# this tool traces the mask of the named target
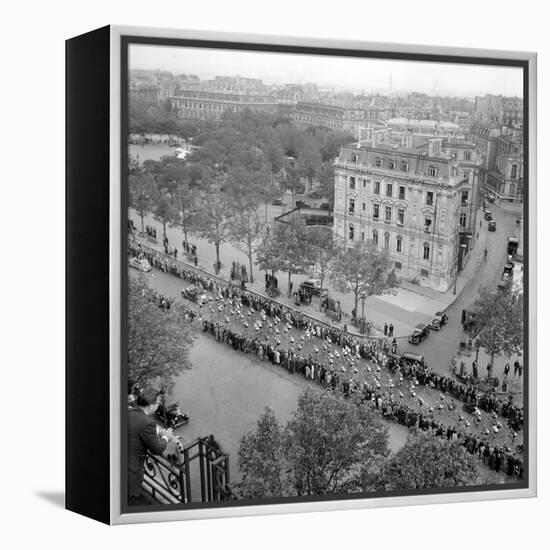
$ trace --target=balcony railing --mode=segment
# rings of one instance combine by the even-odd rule
[[[209,438],[200,438],[183,447],[171,460],[148,453],[145,458],[144,469],[143,491],[148,499],[158,504],[176,504],[194,502],[213,502],[236,499],[230,486],[229,463],[229,456],[221,451],[213,440]]]

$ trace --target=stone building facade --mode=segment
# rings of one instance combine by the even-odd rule
[[[254,110],[272,114],[278,113],[279,109],[279,105],[271,96],[256,94],[241,94],[209,91],[187,90],[181,90],[178,95],[169,98],[172,110],[176,112],[179,117],[183,118],[216,121],[221,120],[226,111],[233,112],[241,112],[247,108]]]
[[[425,139],[421,142],[411,134],[403,136],[398,140],[383,133],[374,133],[365,140],[343,147],[335,163],[334,235],[339,241],[349,245],[356,241],[371,240],[381,248],[387,249],[398,276],[444,292],[455,284],[458,273],[468,260],[476,238],[479,162],[475,155],[475,145],[464,141],[460,144],[438,138]]]

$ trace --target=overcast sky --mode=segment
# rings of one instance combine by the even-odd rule
[[[419,62],[348,58],[339,57],[207,49],[141,45],[130,45],[129,60],[130,69],[166,70],[176,74],[189,73],[198,75],[202,80],[211,78],[216,75],[232,76],[237,75],[253,78],[260,78],[267,84],[302,83],[312,82],[324,88],[345,89],[356,92],[389,89],[391,76],[393,91],[415,91],[433,94],[471,96],[489,93],[522,97],[522,70],[518,68],[506,68],[493,66],[446,64]]]

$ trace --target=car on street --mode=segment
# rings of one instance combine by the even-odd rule
[[[144,272],[148,272],[152,269],[150,264],[147,259],[143,258],[144,259],[139,259],[135,257],[134,257],[129,260],[129,265],[139,271]]]
[[[510,256],[516,256],[519,245],[519,240],[518,238],[514,236],[510,236],[508,239],[507,246],[507,254]]]
[[[282,200],[280,199],[274,199],[271,204],[275,206],[283,206],[284,204]]]
[[[316,199],[320,199],[323,197],[322,193],[318,191],[315,191],[308,194],[309,198]]]
[[[486,209],[484,212],[484,219],[487,221],[492,221],[493,219],[493,215],[491,211],[492,210]]]
[[[416,325],[412,334],[409,336],[408,341],[413,344],[417,345],[421,343],[424,339],[428,337],[430,330],[430,325],[425,323],[421,323]]]
[[[432,319],[430,323],[430,326],[432,329],[439,330],[448,322],[448,316],[443,312],[440,311],[436,312]]]
[[[488,230],[492,232],[495,232],[496,230],[496,221],[492,220],[488,222]]]
[[[493,194],[487,193],[487,200],[492,203],[496,202],[495,201],[495,196]]]
[[[328,293],[328,289],[322,288],[318,279],[310,279],[303,281],[300,285],[300,290],[306,290],[312,294],[324,298]]]
[[[182,298],[192,301],[200,305],[206,304],[207,300],[207,296],[203,292],[203,291],[196,287],[186,287],[181,292]]]

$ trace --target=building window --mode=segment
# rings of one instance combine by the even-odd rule
[[[424,243],[423,246],[423,259],[425,260],[429,260],[430,256],[430,247],[428,243]]]
[[[388,163],[388,168],[392,170],[396,169],[395,168],[395,161],[391,160]]]
[[[396,270],[401,270],[402,266],[402,263],[398,261],[395,261],[394,265]]]
[[[471,160],[471,152],[467,151],[468,152],[464,152],[464,160],[469,161]]]
[[[373,204],[373,218],[375,219],[379,219],[379,204],[375,204],[377,203]]]
[[[398,236],[396,239],[396,251],[399,253],[403,252],[402,251],[402,245],[403,241],[401,236]]]
[[[349,240],[354,240],[354,228],[353,224],[350,224],[349,227],[349,232],[348,237],[349,235]]]
[[[363,179],[363,188],[366,188],[367,182],[367,180],[365,179]]]
[[[392,207],[390,206],[386,206],[385,209],[385,220],[389,222],[392,220]]]
[[[463,207],[468,205],[469,191],[462,191],[461,203]]]
[[[355,177],[351,176],[349,178],[349,187],[351,190],[355,190]]]
[[[390,234],[387,232],[385,232],[384,237],[384,247],[385,249],[389,249],[390,241]]]
[[[511,179],[516,179],[517,177],[517,165],[515,164],[513,164],[511,168]]]
[[[380,194],[380,183],[379,181],[375,181],[374,184],[374,194]]]
[[[402,162],[401,165],[401,171],[403,172],[407,172],[408,170],[408,163],[406,162]]]
[[[420,270],[421,276],[424,278],[428,278],[429,276],[429,272],[428,270],[423,268],[423,269]]]
[[[434,194],[432,191],[428,191],[426,197],[426,203],[428,206],[432,206],[433,204],[433,198]]]
[[[405,186],[399,186],[399,199],[401,200],[405,200]]]
[[[430,166],[428,171],[429,175],[430,176],[435,177],[437,174],[437,168],[434,166]]]
[[[362,211],[366,211],[366,204],[364,201],[362,204]]]
[[[377,167],[381,167],[382,165],[382,159],[378,157],[375,160],[375,166]]]
[[[356,163],[358,162],[358,155],[356,153],[352,153],[351,158],[351,162]]]
[[[348,213],[353,215],[355,212],[355,199],[351,198],[349,200],[349,209],[347,210],[350,212]]]
[[[424,231],[426,232],[430,232],[431,230],[431,226],[432,222],[431,218],[426,217],[424,221]]]
[[[405,211],[403,208],[399,208],[397,211],[397,220],[398,224],[403,225],[404,225],[404,217]]]
[[[514,147],[513,153],[514,155],[518,155],[519,153],[519,149],[518,147]]]
[[[393,185],[389,183],[386,186],[386,196],[391,197],[392,197],[393,189]]]
[[[467,217],[465,213],[461,213],[460,216],[460,226],[464,228],[465,226],[466,228],[466,221]]]
[[[376,245],[378,245],[378,232],[375,228],[373,231],[373,243]]]
[[[365,239],[365,233],[363,232],[361,232],[361,241],[364,241]]]

